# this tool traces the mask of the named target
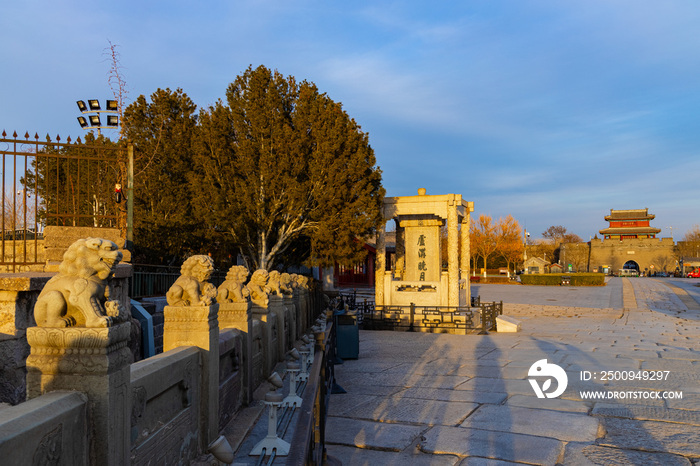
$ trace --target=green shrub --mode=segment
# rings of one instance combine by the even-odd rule
[[[566,276],[570,277],[570,286],[605,286],[605,275],[601,273],[564,273],[562,274],[526,274],[520,275],[521,283],[525,285],[536,285],[557,286],[561,285],[562,276]]]
[[[513,282],[509,277],[505,276],[487,276],[486,278],[482,278],[482,283],[495,284],[508,284]]]

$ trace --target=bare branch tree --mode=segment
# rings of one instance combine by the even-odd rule
[[[108,39],[109,47],[105,48],[104,53],[111,65],[110,67],[108,83],[115,99],[117,101],[119,120],[121,123],[123,115],[124,104],[128,94],[126,83],[122,72],[123,68],[121,64],[120,57],[117,44],[114,44]],[[123,125],[120,125],[119,140],[123,137],[124,132]]]

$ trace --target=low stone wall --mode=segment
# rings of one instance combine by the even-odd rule
[[[5,240],[2,242],[4,255],[2,259],[7,265],[0,266],[0,273],[7,273],[36,272],[43,272],[45,263],[45,253],[44,240],[26,239],[28,240]],[[28,265],[19,265],[16,263],[32,263]]]
[[[116,243],[123,255],[122,262],[131,262],[131,252],[125,248],[125,239],[121,237],[120,229],[110,228],[74,227],[46,226],[44,229],[44,255],[46,262],[46,271],[57,271],[67,248],[77,240],[92,237],[97,237],[109,240]]]
[[[13,465],[59,465],[74,465],[89,464],[88,446],[87,398],[83,393],[55,391],[15,406],[0,411],[0,456],[2,464]]]

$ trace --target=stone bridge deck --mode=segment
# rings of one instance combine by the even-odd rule
[[[635,464],[686,465],[700,461],[700,310],[697,281],[641,278],[612,278],[606,287],[534,287],[503,285],[481,285],[473,291],[486,301],[504,300],[507,314],[522,320],[522,333],[463,336],[369,331],[361,331],[360,358],[336,367],[336,375],[347,394],[332,396],[327,430],[328,452],[346,464],[504,465],[521,463],[550,465]],[[544,358],[564,368],[568,377],[568,388],[558,398],[537,398],[527,378],[531,364]],[[669,370],[667,380],[601,380],[603,371],[624,371],[635,374],[643,370]],[[682,391],[682,399],[644,399],[647,392]],[[584,399],[585,391],[595,391],[614,398],[599,400]],[[596,380],[581,380],[581,371],[596,372]]]
[[[472,290],[486,301],[504,300],[505,313],[522,320],[522,332],[516,334],[458,335],[373,331],[360,331],[360,357],[335,367],[338,382],[348,393],[332,395],[326,434],[328,453],[348,465],[486,465],[533,464],[552,465],[635,464],[688,465],[700,462],[700,293],[697,280],[634,278],[611,278],[606,287],[536,287],[505,285],[477,285]],[[568,376],[568,387],[558,398],[537,398],[528,380],[529,367],[542,358],[563,368]],[[669,371],[665,380],[603,380],[602,372],[641,374],[645,371]],[[243,450],[264,432],[259,422],[240,450],[234,464],[253,464],[255,460]],[[231,423],[227,433],[232,444],[245,428],[244,417]],[[657,399],[647,398],[649,392],[682,392],[682,398]],[[260,412],[259,406],[248,409],[249,425]],[[606,399],[587,399],[585,392],[595,392]],[[582,371],[591,372],[591,380],[581,380]],[[284,458],[277,458],[273,464],[285,464]]]

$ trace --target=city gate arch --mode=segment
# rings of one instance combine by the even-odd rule
[[[638,263],[632,260],[628,260],[623,266],[623,269],[634,270],[638,271],[638,273],[640,269]]]

